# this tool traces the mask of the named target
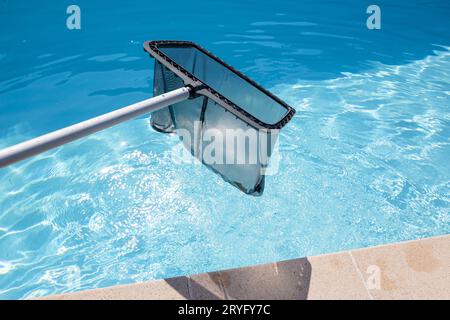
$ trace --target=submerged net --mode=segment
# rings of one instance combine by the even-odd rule
[[[195,97],[152,113],[151,126],[161,132],[176,132],[180,137],[184,146],[205,165],[220,175],[227,181],[247,194],[258,195],[263,194],[266,169],[277,139],[279,129],[288,122],[294,110],[247,78],[195,44],[183,42],[151,42],[155,45],[148,50],[156,59],[154,73],[154,96],[189,85],[199,88]]]

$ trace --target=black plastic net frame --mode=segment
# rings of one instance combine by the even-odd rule
[[[155,59],[153,95],[159,95],[189,85],[195,92],[191,99],[173,105],[152,114],[151,125],[155,130],[167,133],[185,131],[194,139],[181,138],[184,146],[205,165],[222,176],[224,180],[235,186],[245,193],[257,196],[263,194],[265,179],[265,171],[277,139],[279,130],[289,122],[295,113],[293,108],[249,78],[203,48],[192,42],[186,41],[149,41],[144,43],[144,49]],[[230,131],[239,133],[233,139],[241,140],[240,144],[223,141],[223,148],[217,148],[221,141],[208,135],[212,131],[227,138]],[[213,139],[216,145],[214,161],[205,161],[204,153],[211,144]]]

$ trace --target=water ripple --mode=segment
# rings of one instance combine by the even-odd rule
[[[146,119],[137,119],[0,171],[0,298],[29,298],[44,295],[209,271],[449,233],[450,219],[449,135],[450,131],[450,60],[448,47],[429,44],[442,42],[443,21],[426,0],[420,3],[420,14],[433,14],[425,42],[411,40],[412,29],[408,21],[423,21],[410,16],[392,21],[391,27],[402,32],[371,32],[356,22],[365,9],[359,5],[331,6],[311,2],[305,11],[296,1],[274,11],[272,6],[259,6],[256,15],[254,3],[240,4],[243,14],[237,17],[235,8],[226,12],[221,1],[204,4],[226,16],[222,19],[203,15],[206,9],[189,11],[192,23],[179,25],[176,18],[186,17],[186,5],[178,13],[172,5],[159,11],[174,13],[169,23],[164,15],[147,16],[156,9],[155,2],[142,1],[126,24],[114,26],[91,15],[92,28],[83,29],[83,39],[77,34],[42,32],[53,36],[23,44],[22,26],[9,19],[7,25],[15,26],[15,31],[2,33],[1,73],[0,86],[0,143],[3,147],[148,97],[151,93],[151,61],[139,56],[142,42],[149,36],[184,38],[189,37],[222,56],[259,81],[296,108],[298,113],[280,135],[280,161],[278,173],[267,177],[264,197],[247,197],[201,165],[173,163],[178,138],[152,131]],[[124,13],[112,5],[107,16],[109,21],[122,21]],[[395,10],[394,16],[405,14],[404,10]],[[112,35],[100,43],[96,39]]]

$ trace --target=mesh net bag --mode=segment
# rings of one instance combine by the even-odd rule
[[[279,99],[242,74],[194,43],[181,41],[154,41],[145,43],[144,48],[156,59],[154,71],[154,96],[186,86],[192,87],[196,94],[190,99],[153,113],[150,122],[155,130],[168,133],[175,132],[179,135],[184,146],[205,165],[220,175],[225,180],[247,194],[258,196],[262,194],[264,189],[265,172],[277,138],[278,132],[292,117],[295,111]]]

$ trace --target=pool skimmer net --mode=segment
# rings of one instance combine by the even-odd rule
[[[0,168],[70,142],[93,133],[145,114],[152,113],[150,121],[152,127],[159,132],[178,134],[183,145],[190,153],[228,182],[247,194],[258,195],[263,194],[266,170],[278,136],[279,130],[287,124],[296,112],[293,108],[246,76],[193,42],[185,41],[165,41],[148,41],[144,43],[144,48],[155,60],[153,88],[154,97],[24,142],[7,148],[0,151]]]

